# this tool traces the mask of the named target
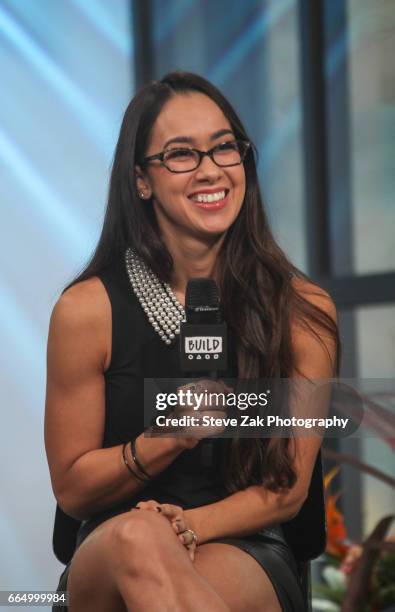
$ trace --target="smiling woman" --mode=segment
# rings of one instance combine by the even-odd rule
[[[293,265],[274,241],[261,201],[253,147],[232,106],[212,84],[197,75],[174,72],[140,90],[125,112],[113,165],[107,211],[99,244],[86,270],[67,287],[54,308],[49,330],[45,441],[53,488],[61,512],[81,521],[74,550],[59,583],[59,589],[70,591],[71,612],[143,610],[212,611],[301,612],[306,609],[297,562],[318,556],[325,545],[324,526],[321,516],[319,438],[215,439],[212,466],[203,466],[199,437],[145,437],[143,413],[144,378],[180,378],[179,347],[180,321],[184,319],[185,288],[190,277],[212,277],[218,284],[222,311],[230,332],[230,364],[224,378],[330,378],[338,372],[339,347],[335,309],[331,298]],[[204,381],[204,390],[223,391],[223,382]],[[299,535],[308,524],[308,536],[301,542]]]
[[[231,226],[239,214],[245,196],[245,172],[242,164],[250,143],[237,140],[229,122],[217,104],[205,94],[191,91],[173,96],[165,103],[153,127],[145,157],[136,168],[138,189],[148,198],[152,198],[155,215],[165,239],[181,241],[208,240],[219,235],[224,238],[226,230]],[[218,249],[222,242],[216,240]],[[180,243],[181,251],[185,247]]]

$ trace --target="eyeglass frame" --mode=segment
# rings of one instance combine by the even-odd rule
[[[246,155],[251,146],[251,142],[241,139],[234,139],[236,140],[226,141],[218,144],[206,151],[204,151],[191,147],[174,147],[174,149],[166,149],[156,154],[143,158],[141,165],[145,164],[150,161],[159,160],[164,167],[171,173],[182,173],[191,172],[197,169],[201,164],[203,157],[208,156],[217,167],[231,167],[241,165],[244,161]],[[163,159],[166,152],[178,149],[187,149],[196,152],[199,156],[199,160],[198,164],[195,168],[188,170],[171,170],[166,164]],[[229,144],[235,142],[240,142],[246,145],[242,156],[240,162],[231,164],[223,165],[218,164],[214,159],[214,151],[219,147],[225,144]]]

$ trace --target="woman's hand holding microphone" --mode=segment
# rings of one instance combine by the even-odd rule
[[[192,448],[196,446],[201,439],[221,434],[226,428],[218,419],[224,419],[227,415],[227,410],[225,397],[231,390],[222,380],[208,379],[202,379],[179,387],[177,391],[190,392],[191,401],[186,405],[178,405],[169,416],[178,418],[187,417],[188,422],[195,423],[177,428],[179,433],[177,436],[181,444],[187,448]],[[215,420],[213,424],[203,424],[203,417],[209,417]],[[215,398],[210,402],[210,393]]]

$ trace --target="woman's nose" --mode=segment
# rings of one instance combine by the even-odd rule
[[[222,169],[218,166],[215,163],[210,157],[209,155],[205,155],[202,159],[200,164],[196,171],[196,179],[209,178],[215,178],[221,175]]]

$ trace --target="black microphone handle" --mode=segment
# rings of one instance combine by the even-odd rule
[[[214,449],[213,447],[214,443],[212,439],[205,438],[201,440],[201,446],[200,444],[201,454],[201,461],[203,466],[208,468],[213,466],[214,454]]]
[[[202,465],[205,467],[212,467],[214,458],[214,447],[213,449],[214,441],[212,438],[203,438],[200,442],[200,453]],[[218,377],[218,371],[214,370],[209,372],[206,376],[211,379],[216,380]],[[204,377],[201,372],[197,377],[200,378]],[[191,377],[195,378],[195,374]]]
[[[191,372],[193,373],[188,372],[186,377],[184,378],[203,379],[218,379],[219,375],[217,370],[207,371],[209,370],[203,371],[205,370],[198,372]]]

